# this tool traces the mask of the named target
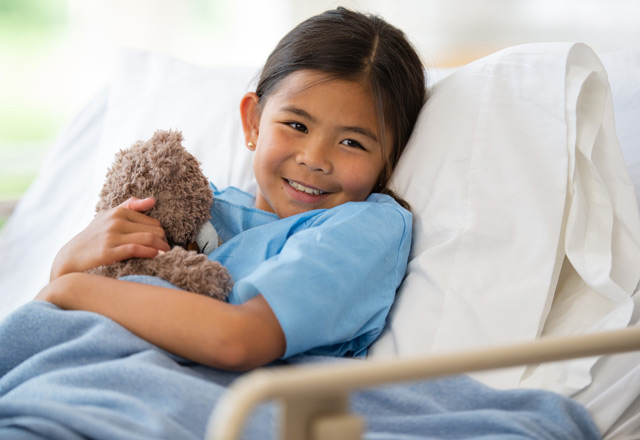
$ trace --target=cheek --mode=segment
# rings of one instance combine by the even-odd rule
[[[269,162],[277,162],[285,159],[290,148],[287,147],[290,143],[290,139],[280,130],[270,130],[261,136],[260,135],[257,152],[263,155],[265,160]]]
[[[290,156],[287,152],[286,144],[276,136],[270,136],[261,138],[260,139],[253,158],[253,165],[254,173],[259,185],[265,189],[272,186],[281,184],[279,177],[284,174],[288,165]]]
[[[378,179],[379,173],[376,166],[371,164],[365,167],[355,167],[346,169],[343,178],[343,188],[351,195],[353,200],[365,200],[373,190]]]

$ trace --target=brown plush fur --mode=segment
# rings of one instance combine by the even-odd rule
[[[213,195],[208,180],[201,171],[199,161],[181,145],[183,139],[181,132],[157,130],[151,139],[145,142],[139,141],[130,148],[117,153],[113,165],[108,170],[105,183],[100,193],[100,199],[96,207],[97,213],[115,207],[134,196],[140,198],[152,197],[156,199],[156,206],[146,214],[161,221],[171,250],[152,259],[135,258],[96,268],[88,272],[114,278],[130,275],[150,275],[159,277],[182,289],[225,300],[232,287],[232,280],[226,269],[217,262],[208,260],[207,256],[183,249],[194,241],[201,226],[210,219],[210,211],[213,201]]]

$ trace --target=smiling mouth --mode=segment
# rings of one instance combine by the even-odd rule
[[[317,196],[325,194],[327,194],[327,192],[319,190],[314,188],[310,188],[291,180],[286,179],[287,183],[293,188],[298,191],[303,192],[307,194]]]

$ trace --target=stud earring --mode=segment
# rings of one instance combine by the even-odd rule
[[[255,151],[256,145],[252,142],[248,142],[247,145],[248,148],[253,151],[254,149]]]

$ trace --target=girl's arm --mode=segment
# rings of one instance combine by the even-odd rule
[[[285,350],[285,338],[280,326],[267,302],[260,295],[239,306],[233,305],[193,293],[90,275],[83,272],[89,269],[133,257],[154,258],[160,250],[169,250],[164,231],[158,221],[143,214],[155,205],[155,200],[131,198],[114,209],[98,214],[88,226],[61,249],[53,263],[49,283],[36,298],[54,303],[64,309],[87,310],[107,316],[142,338],[180,356],[205,364],[225,369],[244,370],[265,364],[282,356]]]
[[[140,337],[166,350],[196,362],[227,370],[246,370],[266,364],[282,356],[285,351],[285,337],[278,321],[265,299],[260,295],[240,305],[234,305],[189,292],[119,280],[81,273],[71,273],[57,278],[42,290],[36,298],[54,303],[63,309],[84,310],[99,313],[112,319]]]

